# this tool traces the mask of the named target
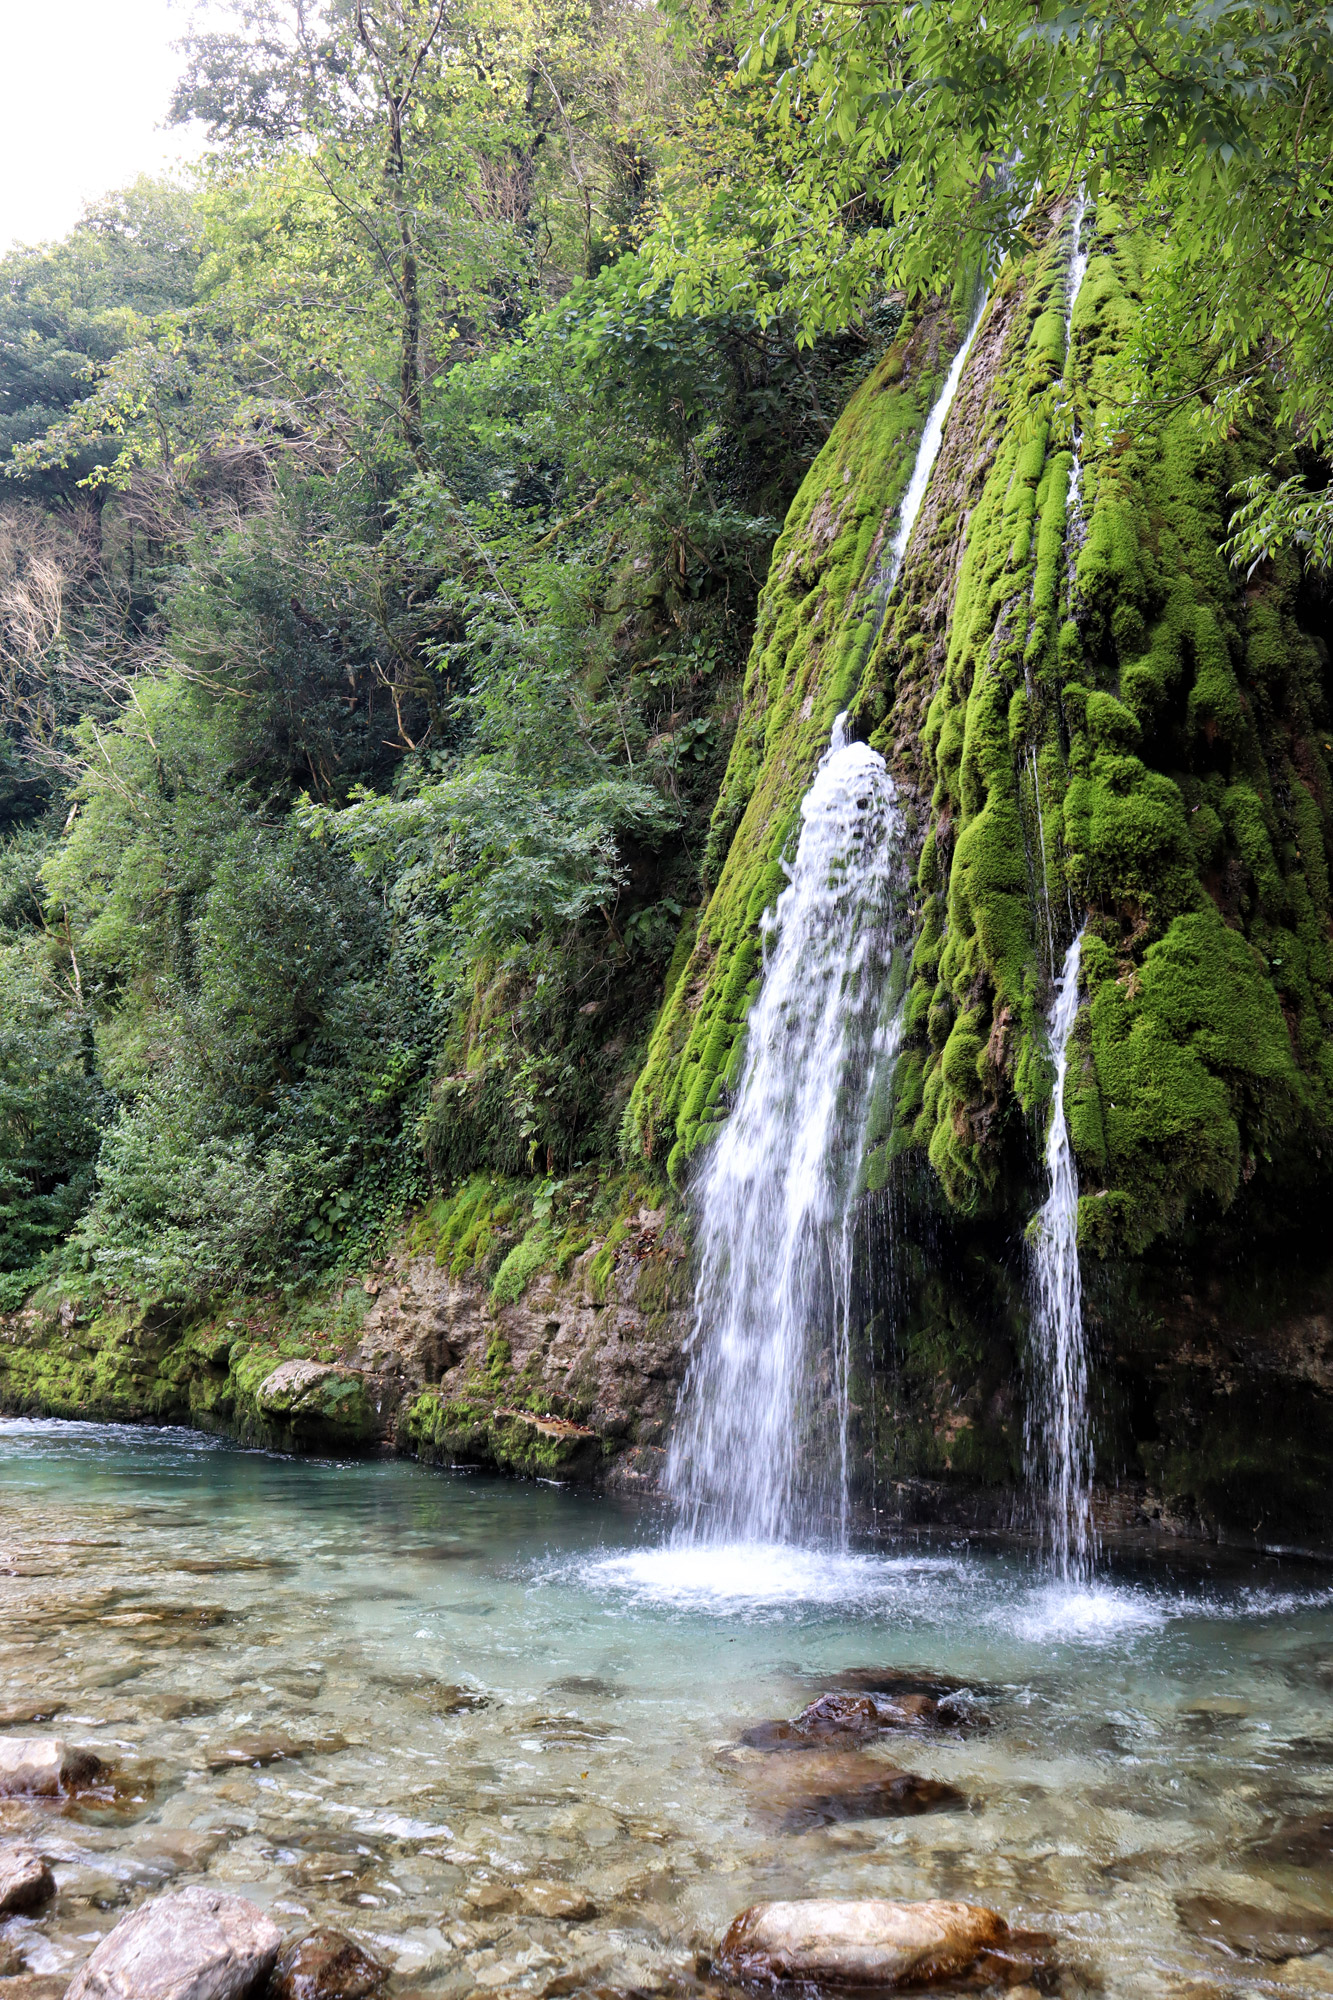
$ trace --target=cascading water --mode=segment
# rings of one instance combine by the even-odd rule
[[[879,754],[846,738],[841,716],[802,806],[796,861],[766,929],[766,965],[748,1024],[743,1073],[733,1110],[714,1144],[696,1190],[699,1265],[691,1357],[666,1473],[666,1489],[682,1510],[678,1538],[722,1543],[787,1540],[846,1515],[847,1340],[852,1242],[851,1211],[875,1080],[895,1053],[899,1021],[887,1007],[896,928],[905,888],[902,815],[889,771]]]
[[[1047,1018],[1047,1031],[1055,1069],[1052,1108],[1045,1149],[1049,1194],[1031,1229],[1031,1357],[1033,1378],[1028,1403],[1027,1452],[1030,1473],[1045,1491],[1048,1528],[1056,1570],[1064,1580],[1086,1577],[1092,1550],[1090,1503],[1091,1457],[1088,1416],[1088,1370],[1083,1326],[1081,1276],[1077,1250],[1078,1180],[1063,1104],[1070,1040],[1079,1007],[1081,929],[1066,953]]]
[[[928,416],[910,478],[899,509],[898,524],[885,561],[876,580],[882,602],[886,601],[898,576],[943,438],[945,425],[987,303],[988,294],[983,293],[972,322],[954,358],[943,386]]]

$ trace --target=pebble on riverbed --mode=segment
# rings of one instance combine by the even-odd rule
[[[22,1842],[0,1846],[0,1916],[6,1916],[16,1911],[27,1910],[50,1898],[55,1889],[55,1880],[47,1860],[34,1848]]]
[[[797,1756],[766,1756],[751,1752],[753,1761],[732,1757],[756,1808],[783,1833],[795,1833],[841,1822],[910,1816],[964,1805],[963,1795],[950,1784],[911,1773],[863,1752],[812,1748]]]
[[[271,1987],[272,2000],[370,2000],[381,1992],[388,1977],[387,1968],[341,1932],[321,1928],[285,1950],[278,1962]]]
[[[1030,1959],[1020,1963],[1016,1937],[996,1911],[957,1902],[900,1903],[883,1900],[850,1901],[808,1899],[751,1906],[732,1921],[715,1960],[718,1971],[748,1984],[807,1983],[880,1989],[937,1984],[993,1967],[999,1977],[1030,1970]]]
[[[281,1942],[281,1932],[262,1911],[242,1898],[195,1886],[148,1903],[121,1922],[103,1939],[69,1988],[64,2000],[246,2000],[272,1970]]]
[[[62,1738],[0,1738],[0,1794],[55,1797],[93,1780],[104,1770],[101,1760],[91,1752],[72,1748]]]

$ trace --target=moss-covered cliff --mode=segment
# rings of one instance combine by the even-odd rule
[[[730,844],[688,962],[664,1008],[631,1111],[645,1153],[669,1147],[673,1179],[725,1105],[756,970],[758,917],[774,897],[799,800],[833,716],[855,692],[854,724],[885,752],[911,810],[920,917],[890,1122],[870,1174],[881,1184],[901,1156],[927,1161],[938,1198],[954,1213],[1030,1213],[1035,1149],[1051,1090],[1043,1021],[1056,961],[1084,923],[1082,1009],[1066,1098],[1081,1173],[1081,1242],[1100,1257],[1135,1253],[1186,1221],[1224,1214],[1244,1183],[1318,1179],[1333,1110],[1328,879],[1330,847],[1329,609],[1292,564],[1241,577],[1220,554],[1235,482],[1274,454],[1275,437],[1259,415],[1212,444],[1189,406],[1126,417],[1126,353],[1151,240],[1104,204],[1083,223],[1088,265],[1068,333],[1073,203],[1032,220],[1030,252],[1007,263],[994,284],[901,572],[880,626],[873,579],[958,314],[928,314],[859,394],[808,478],[776,553],[714,838]]]

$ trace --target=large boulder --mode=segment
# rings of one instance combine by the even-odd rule
[[[927,1985],[963,1977],[986,1958],[1007,1959],[1011,1936],[1008,1926],[995,1911],[958,1902],[901,1903],[884,1900],[847,1901],[810,1899],[751,1906],[730,1925],[719,1951],[716,1967],[731,1978],[768,1985],[776,1981],[887,1988]]]
[[[379,1431],[361,1373],[335,1364],[295,1359],[281,1363],[260,1384],[256,1392],[256,1407],[264,1421],[299,1438],[356,1444],[367,1442]]]
[[[62,1739],[51,1737],[0,1738],[0,1794],[22,1794],[53,1797],[93,1780],[103,1769],[101,1762],[93,1753],[73,1748]]]
[[[264,1913],[246,1899],[194,1886],[149,1903],[119,1923],[97,1947],[66,1993],[66,2000],[245,2000],[268,1978],[278,1954],[282,1932]]]
[[[31,1908],[50,1897],[55,1889],[54,1876],[45,1858],[34,1848],[24,1843],[13,1843],[0,1846],[0,1917]]]

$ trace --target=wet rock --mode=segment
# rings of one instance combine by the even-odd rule
[[[964,1796],[946,1782],[926,1778],[862,1753],[812,1749],[799,1756],[767,1757],[740,1766],[743,1781],[757,1809],[787,1834],[841,1822],[902,1817],[961,1806]]]
[[[0,1738],[0,1793],[54,1797],[94,1780],[104,1770],[101,1761],[93,1753],[71,1748],[62,1738]]]
[[[127,1858],[136,1880],[159,1883],[183,1872],[202,1872],[223,1842],[224,1836],[218,1831],[195,1831],[183,1829],[159,1829],[135,1842]]]
[[[145,1698],[143,1705],[151,1713],[168,1722],[206,1716],[215,1713],[223,1704],[222,1698],[190,1695],[169,1694]]]
[[[1233,1956],[1276,1962],[1309,1956],[1333,1945],[1333,1920],[1305,1911],[1275,1911],[1204,1895],[1177,1898],[1177,1912],[1184,1927],[1200,1939]]]
[[[17,1911],[30,1909],[49,1898],[55,1891],[55,1879],[45,1858],[34,1848],[24,1843],[0,1845],[0,1917]]]
[[[235,1734],[209,1746],[204,1753],[207,1769],[214,1771],[243,1766],[259,1767],[280,1761],[301,1758],[304,1748],[285,1732],[274,1730]]]
[[[1309,1871],[1333,1869],[1333,1813],[1323,1812],[1286,1822],[1251,1847],[1255,1856],[1269,1865]]]
[[[517,1906],[518,1898],[515,1888],[509,1883],[486,1881],[472,1883],[466,1893],[466,1899],[473,1908],[485,1914],[511,1911]]]
[[[597,1915],[596,1906],[586,1893],[566,1884],[547,1881],[530,1881],[521,1886],[521,1905],[526,1914],[572,1922],[585,1921]]]
[[[155,1900],[121,1921],[97,1947],[68,1990],[65,2000],[244,2000],[267,1978],[277,1957],[282,1935],[275,1924],[249,1901],[198,1886]]]
[[[363,2000],[380,1993],[388,1977],[388,1969],[348,1937],[333,1929],[321,1929],[286,1949],[278,1963],[271,1988],[272,2000]]]
[[[55,1975],[28,1975],[6,1980],[0,1988],[0,2000],[66,2000],[67,1990],[66,1974]]]
[[[978,1970],[1005,1971],[1019,1962],[1010,1928],[996,1912],[960,1902],[900,1903],[880,1900],[850,1901],[811,1899],[751,1906],[733,1921],[723,1940],[716,1961],[719,1971],[748,1983],[805,1982],[846,1987],[915,1987],[953,1980]]]
[[[813,1684],[824,1690],[887,1696],[893,1698],[914,1694],[926,1695],[937,1701],[967,1691],[969,1684],[952,1676],[916,1669],[892,1667],[854,1667],[834,1670],[804,1677],[806,1686]]]
[[[789,1721],[770,1721],[751,1726],[739,1738],[744,1746],[766,1750],[798,1750],[828,1742],[865,1740],[883,1732],[955,1724],[963,1720],[962,1710],[950,1698],[912,1691],[888,1695],[836,1691],[823,1694]]]
[[[17,1728],[48,1722],[63,1711],[67,1704],[59,1701],[29,1699],[17,1701],[0,1707],[0,1728]]]
[[[303,1886],[325,1885],[335,1888],[353,1883],[368,1871],[375,1858],[372,1854],[355,1851],[340,1852],[320,1851],[304,1857],[294,1871],[295,1880]]]

